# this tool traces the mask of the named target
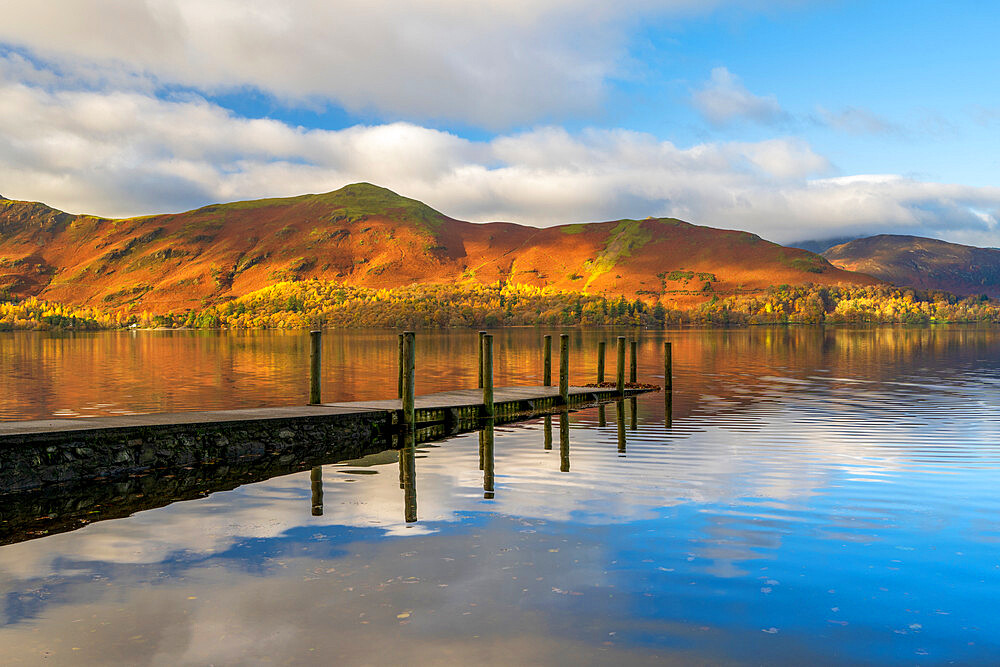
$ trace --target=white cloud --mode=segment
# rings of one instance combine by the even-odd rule
[[[756,1],[632,0],[611,4],[595,0],[411,0],[403,3],[390,0],[301,0],[279,3],[256,0],[103,0],[96,2],[14,0],[5,4],[0,29],[0,43],[12,44],[86,79],[142,77],[166,84],[177,84],[208,92],[237,90],[248,85],[292,102],[334,103],[354,112],[374,112],[393,118],[455,120],[493,128],[593,110],[603,99],[609,77],[621,75],[626,67],[629,32],[643,18],[707,11],[724,4],[755,6]]]
[[[737,76],[724,67],[717,67],[712,70],[710,80],[701,88],[692,93],[692,101],[695,107],[710,123],[720,126],[739,120],[745,120],[768,125],[777,124],[788,120],[788,116],[774,96],[758,96],[748,90]]]
[[[837,178],[827,160],[799,138],[780,138],[757,142],[706,143],[684,148],[637,131],[592,129],[573,134],[552,126],[477,142],[410,123],[359,126],[336,131],[302,129],[273,120],[239,118],[197,96],[165,101],[143,91],[107,92],[79,89],[41,71],[25,73],[25,63],[15,57],[0,58],[0,192],[7,197],[40,200],[64,210],[118,216],[182,210],[214,202],[332,190],[351,182],[370,181],[422,200],[451,216],[478,221],[509,220],[537,225],[666,214],[709,226],[750,230],[777,242],[879,232],[913,233],[976,244],[997,245],[1000,190],[915,181],[895,176]]]

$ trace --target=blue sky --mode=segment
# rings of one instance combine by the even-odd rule
[[[881,233],[910,233],[981,245],[1000,245],[1000,189],[996,184],[1000,107],[996,8],[985,3],[690,0],[517,0],[470,3],[458,0],[361,0],[274,2],[223,0],[54,0],[43,5],[15,0],[0,27],[0,193],[12,198],[41,200],[64,210],[116,216],[183,210],[212,202],[333,190],[349,182],[370,181],[427,202],[452,216],[477,221],[504,219],[538,225],[663,214],[717,227],[745,229],[779,242]]]

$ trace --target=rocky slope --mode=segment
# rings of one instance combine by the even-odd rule
[[[928,238],[898,235],[880,235],[852,241],[832,247],[822,253],[832,264],[846,270],[862,272],[899,286],[942,290],[965,296],[986,294],[991,297],[1000,297],[1000,250],[961,245]]]

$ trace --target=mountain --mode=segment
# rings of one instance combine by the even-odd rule
[[[834,246],[844,244],[860,237],[855,236],[837,237],[824,239],[806,240],[788,244],[791,247],[807,250],[821,255],[826,250]]]
[[[862,272],[899,286],[943,290],[966,296],[986,294],[991,297],[1000,297],[1000,250],[962,245],[922,237],[898,235],[880,235],[856,240],[833,247],[822,253],[832,264],[846,270]]]
[[[761,289],[774,284],[872,284],[873,278],[836,268],[816,254],[771,243],[749,233],[716,229],[665,218],[565,225],[542,229],[505,222],[478,224],[453,219],[420,202],[362,182],[330,193],[212,205],[184,213],[117,219],[68,214],[34,202],[0,200],[0,291],[19,297],[34,295],[62,303],[114,308],[128,305],[156,312],[187,309],[225,301],[281,280],[317,278],[370,287],[395,287],[419,283],[488,283],[500,280],[598,294],[661,299],[666,304],[689,305],[734,292]]]

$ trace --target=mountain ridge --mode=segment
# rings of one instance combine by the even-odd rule
[[[0,289],[15,297],[35,296],[69,304],[162,311],[192,309],[227,301],[279,281],[315,278],[374,288],[441,283],[491,283],[500,281],[595,294],[619,295],[683,306],[734,293],[764,289],[771,284],[874,284],[876,279],[836,268],[818,254],[774,244],[747,232],[717,229],[670,218],[579,223],[539,228],[508,222],[471,223],[448,216],[421,202],[369,183],[357,183],[326,193],[215,204],[180,213],[114,219],[64,213],[39,202],[0,201]]]

